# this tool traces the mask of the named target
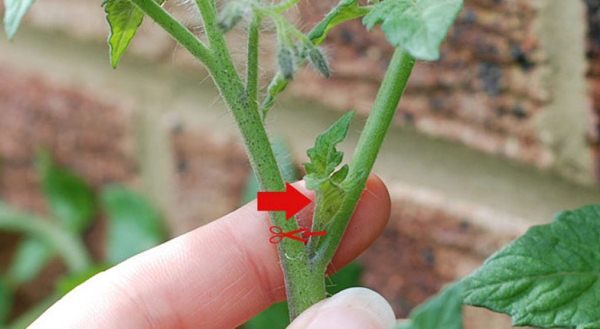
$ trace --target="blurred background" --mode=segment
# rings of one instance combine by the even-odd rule
[[[235,209],[253,194],[252,175],[235,125],[203,69],[150,20],[146,20],[117,71],[110,67],[105,39],[109,32],[99,0],[39,0],[32,8],[13,43],[0,35],[0,215],[16,218],[31,217],[82,237],[88,255],[67,265],[49,252],[51,244],[23,247],[30,237],[12,232],[0,232],[0,314],[14,320],[43,307],[89,275],[169,237],[189,231]],[[392,218],[382,237],[339,279],[332,278],[331,289],[360,284],[379,291],[393,304],[397,317],[405,317],[412,309],[447,283],[468,274],[493,252],[534,224],[549,222],[558,211],[600,202],[600,0],[466,0],[466,6],[443,48],[440,62],[418,64],[374,171],[387,182],[393,201]],[[315,137],[345,111],[356,110],[360,115],[342,149],[351,152],[374,97],[392,52],[381,32],[367,33],[359,22],[349,22],[335,29],[325,45],[334,74],[328,81],[310,69],[303,69],[270,114],[269,129],[292,173],[307,159],[304,153]],[[332,0],[303,0],[292,18],[302,27],[310,28],[336,2]],[[509,318],[480,310],[466,309],[466,328],[511,328]],[[172,0],[166,5],[198,33],[198,19],[186,1]],[[272,75],[272,42],[267,39],[262,50],[264,82]],[[243,32],[230,37],[235,56],[244,58]],[[272,319],[248,325],[253,328],[274,328]],[[19,257],[38,260],[14,270]],[[86,268],[88,275],[70,276],[77,269]],[[134,231],[138,238],[128,245],[119,245],[130,240]]]

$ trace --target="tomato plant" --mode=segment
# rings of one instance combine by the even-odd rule
[[[293,79],[297,70],[308,63],[326,77],[331,75],[327,58],[319,47],[332,28],[348,20],[361,19],[368,30],[379,26],[395,50],[351,159],[343,165],[343,154],[335,147],[345,138],[354,114],[345,114],[316,139],[314,146],[307,151],[310,162],[305,164],[307,187],[316,193],[313,230],[327,229],[328,234],[323,237],[312,237],[306,245],[286,238],[278,246],[279,257],[285,281],[290,317],[294,318],[310,306],[326,297],[325,271],[339,244],[374,164],[416,60],[432,61],[440,57],[440,46],[462,7],[462,0],[375,0],[365,3],[354,0],[341,0],[306,34],[286,19],[285,13],[298,4],[299,0],[266,1],[256,0],[228,0],[219,8],[214,0],[195,0],[195,7],[202,18],[204,38],[200,38],[174,17],[162,6],[166,0],[104,0],[104,7],[111,32],[109,38],[111,65],[116,67],[144,18],[149,17],[201,63],[206,68],[237,123],[261,191],[285,191],[285,182],[268,137],[265,120],[276,99]],[[511,314],[516,324],[550,327],[600,328],[600,274],[599,270],[600,212],[598,207],[592,206],[560,215],[554,223],[533,228],[524,236],[489,259],[482,268],[415,311],[403,326],[413,328],[458,328],[462,326],[459,313],[463,302]],[[267,85],[261,87],[258,75],[261,28],[266,21],[271,23],[276,33],[278,70]],[[238,25],[245,25],[247,32],[247,56],[245,72],[240,72],[234,64],[224,34]],[[7,7],[5,22],[8,34],[13,36],[21,16],[33,1],[5,0]],[[287,221],[282,212],[270,212],[271,222],[287,231],[298,230],[296,220]]]

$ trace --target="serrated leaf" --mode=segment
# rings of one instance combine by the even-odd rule
[[[111,64],[113,68],[117,67],[122,57],[143,21],[144,13],[129,0],[105,0],[103,4],[105,10],[106,18],[110,27],[110,34],[108,38],[108,42],[110,49],[110,56]],[[155,0],[158,4],[162,4],[165,0]]]
[[[439,49],[449,30],[462,8],[464,0],[385,0],[375,5],[369,13],[364,17],[363,22],[369,30],[379,23],[389,42],[396,47],[401,47],[418,60],[436,60],[440,57]]]
[[[463,286],[459,283],[455,283],[444,289],[439,293],[416,308],[410,313],[408,322],[399,326],[398,329],[463,329],[463,323],[462,312]]]
[[[310,148],[307,152],[310,162],[304,164],[306,172],[305,181],[309,189],[315,190],[333,174],[336,168],[341,162],[343,157],[343,153],[337,150],[336,145],[343,141],[347,134],[354,112],[348,112],[334,123],[329,129],[317,137],[314,147]]]
[[[46,198],[53,217],[66,229],[74,233],[80,233],[87,229],[92,222],[93,216],[95,212],[95,197],[89,185],[81,178],[66,168],[62,168],[55,165],[47,154],[39,153],[37,160],[38,175],[41,177],[42,189]]]
[[[368,8],[359,6],[358,0],[342,0],[329,12],[321,22],[312,29],[308,36],[313,43],[317,45],[323,42],[331,29],[340,24],[353,19],[364,16],[369,12]]]
[[[4,28],[7,35],[9,39],[13,39],[17,31],[24,16],[35,1],[36,0],[4,0],[5,13],[4,14]]]
[[[167,236],[165,228],[163,224],[162,218],[156,209],[144,198],[140,195],[121,186],[113,186],[105,189],[102,193],[102,201],[104,209],[108,216],[108,229],[106,245],[107,249],[106,254],[106,261],[110,264],[116,264],[132,256],[159,244],[165,240]]]
[[[561,213],[553,223],[533,227],[524,235],[488,259],[480,269],[465,279],[465,303],[485,307],[495,311],[511,315],[514,323],[519,326],[526,325],[549,328],[554,327],[598,328],[600,321],[600,206],[595,205]]]

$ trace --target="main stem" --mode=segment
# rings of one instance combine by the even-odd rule
[[[247,149],[251,165],[258,179],[262,191],[285,191],[285,185],[264,126],[258,111],[258,104],[249,93],[239,77],[228,50],[222,33],[217,26],[215,5],[213,0],[196,0],[197,4],[203,18],[205,30],[215,57],[216,69],[208,68],[223,98],[231,110],[240,130]],[[283,272],[290,314],[290,318],[294,318],[311,305],[325,297],[325,289],[323,277],[314,271],[308,264],[308,258],[304,245],[300,242],[285,238],[278,246],[279,257]],[[297,222],[293,219],[288,221],[282,212],[270,212],[272,224],[280,227],[287,232],[298,228]],[[249,81],[252,85],[253,74],[259,67],[251,67]],[[251,60],[248,64],[258,66],[258,61]]]

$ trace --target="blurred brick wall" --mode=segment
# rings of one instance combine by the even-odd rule
[[[441,61],[434,63],[418,63],[397,116],[397,124],[412,126],[426,134],[459,142],[481,151],[502,156],[541,168],[554,170],[578,181],[590,184],[593,176],[591,156],[584,150],[566,154],[546,143],[543,139],[560,140],[564,136],[541,136],[552,133],[552,129],[540,129],[540,118],[559,94],[553,94],[548,85],[549,73],[553,69],[548,62],[548,55],[541,42],[542,18],[544,7],[556,0],[466,0],[465,8],[443,47]],[[302,71],[290,89],[291,94],[322,103],[339,110],[355,109],[364,114],[368,113],[392,51],[381,32],[367,33],[360,22],[354,21],[334,29],[325,46],[330,57],[334,74],[332,79],[326,80],[310,69]],[[59,29],[84,39],[103,40],[107,33],[103,12],[95,1],[47,0],[36,4],[28,17],[29,24],[46,29]],[[154,24],[146,24],[132,44],[130,52],[157,60],[165,60],[187,66],[192,60],[183,51],[177,50],[173,41]],[[302,1],[296,18],[303,27],[311,26],[337,1],[333,0],[318,1]],[[175,1],[167,3],[171,10],[195,31],[199,25],[198,18],[185,1]],[[571,139],[583,139],[585,132],[574,129]],[[271,56],[266,50],[263,55]]]

